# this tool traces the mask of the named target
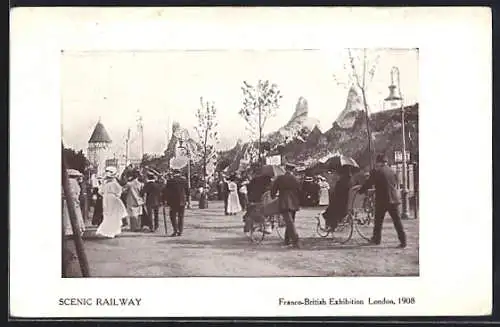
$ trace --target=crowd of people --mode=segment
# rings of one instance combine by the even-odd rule
[[[169,206],[169,214],[173,232],[171,236],[182,236],[184,223],[184,212],[189,194],[188,184],[180,170],[172,170],[168,177],[151,174],[144,174],[138,169],[128,169],[119,178],[116,167],[107,167],[103,178],[95,179],[91,185],[91,205],[93,209],[91,224],[97,227],[96,235],[108,238],[112,238],[121,233],[123,227],[128,227],[133,232],[156,232],[159,227],[159,209],[164,204]],[[77,209],[77,220],[81,232],[85,231],[85,224],[82,217],[81,196],[81,185],[83,181],[81,174],[74,173],[68,175],[71,188],[71,195]],[[67,210],[67,205],[65,201],[63,212],[65,224],[65,234],[71,236],[72,232]]]
[[[367,177],[365,181],[361,182],[353,178],[353,167],[347,165],[336,169],[339,178],[332,189],[324,177],[319,176],[315,178],[306,177],[301,184],[295,173],[295,166],[291,164],[285,164],[285,174],[274,176],[254,171],[242,178],[236,175],[224,176],[219,188],[225,204],[225,215],[231,215],[246,208],[246,212],[243,216],[244,226],[244,232],[249,232],[255,222],[264,222],[266,216],[278,214],[282,216],[286,225],[285,237],[285,245],[300,248],[299,236],[295,227],[295,216],[301,205],[308,202],[303,199],[317,193],[317,204],[326,206],[326,210],[322,213],[327,229],[334,232],[343,217],[347,215],[349,209],[350,191],[357,183],[361,184],[360,193],[366,193],[368,189],[374,186],[376,191],[375,223],[371,243],[380,245],[381,239],[381,230],[384,217],[387,211],[393,220],[400,242],[400,247],[406,247],[406,236],[403,229],[399,212],[399,206],[401,202],[395,173],[387,164],[387,158],[380,154],[377,158],[377,166]]]
[[[237,212],[244,211],[249,201],[248,188],[251,178],[256,176],[256,172],[247,172],[242,176],[236,174],[232,174],[228,176],[222,174],[217,185],[217,189],[218,199],[224,201],[225,205],[225,214],[228,215],[235,214],[234,210],[238,209]],[[313,207],[318,206],[327,207],[329,202],[330,184],[324,176],[318,175],[312,176],[298,177],[300,185],[299,196],[299,201],[301,206],[309,206]],[[236,199],[238,199],[241,209],[238,207]],[[228,206],[229,204],[232,210],[228,212]]]
[[[327,227],[334,232],[339,222],[348,212],[349,192],[354,185],[352,167],[348,166],[338,167],[337,172],[340,177],[332,189],[324,177],[311,178],[300,182],[295,173],[296,166],[289,163],[284,166],[284,173],[275,175],[259,170],[248,171],[244,176],[233,174],[229,176],[222,175],[217,186],[217,192],[220,200],[224,201],[224,215],[235,215],[243,211],[244,232],[249,232],[252,224],[270,215],[281,214],[286,225],[285,245],[295,248],[301,247],[295,224],[296,213],[304,203],[304,194],[317,194],[317,204],[326,206],[323,216]],[[128,169],[119,177],[115,167],[106,167],[104,179],[93,183],[91,190],[93,207],[92,225],[98,226],[96,234],[103,237],[112,238],[121,233],[123,227],[129,226],[131,232],[156,232],[159,227],[159,210],[167,205],[173,232],[169,236],[176,237],[183,235],[185,210],[190,194],[187,180],[179,170],[173,170],[167,175],[144,173],[137,169]],[[406,239],[398,209],[401,202],[395,172],[388,166],[386,157],[380,154],[376,160],[377,166],[363,183],[359,192],[364,193],[371,187],[375,187],[376,200],[375,207],[375,220],[372,243],[381,244],[381,230],[384,216],[388,212],[392,219],[400,241],[400,247],[406,247]],[[82,174],[73,170],[68,170],[71,196],[76,208],[81,209],[79,205],[81,192],[79,184],[83,182]],[[66,235],[73,235],[68,216],[67,204],[65,201],[63,212]],[[86,227],[80,210],[76,210],[79,230],[82,234]],[[206,187],[201,187],[200,194],[206,194]],[[206,199],[201,196],[199,208]],[[314,191],[306,189],[314,185]]]
[[[265,217],[274,214],[280,214],[283,218],[286,225],[285,238],[285,245],[300,248],[299,236],[295,227],[295,220],[296,212],[300,210],[300,198],[303,188],[298,179],[294,174],[295,167],[289,163],[285,167],[285,174],[273,178],[264,174],[255,176],[247,186],[249,203],[247,212],[244,216],[245,228],[247,233],[254,223],[265,221]],[[375,187],[375,212],[373,233],[371,243],[377,245],[381,243],[381,233],[384,217],[387,212],[392,219],[400,242],[399,248],[406,247],[406,235],[402,225],[399,208],[401,203],[400,193],[397,187],[397,178],[395,172],[387,165],[388,159],[383,155],[378,155],[376,159],[376,168],[369,173],[366,180],[362,182],[358,192],[364,195],[371,187]],[[334,232],[340,222],[348,213],[351,188],[360,181],[353,179],[353,167],[347,165],[338,168],[337,172],[340,176],[333,189],[329,191],[329,187],[319,185],[319,187],[328,190],[328,203],[326,210],[322,214],[328,230]],[[320,178],[320,183],[324,182]]]

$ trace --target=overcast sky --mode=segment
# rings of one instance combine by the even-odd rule
[[[252,83],[261,78],[277,83],[283,95],[277,115],[266,124],[265,132],[274,131],[286,123],[293,113],[299,96],[305,97],[309,105],[309,116],[319,119],[323,132],[328,129],[345,106],[347,89],[338,85],[333,75],[337,75],[337,81],[348,82],[342,66],[348,62],[346,50],[330,51],[313,50],[239,51],[191,51],[139,52],[101,52],[65,53],[62,62],[62,108],[63,138],[66,145],[78,150],[87,148],[87,142],[99,117],[113,140],[115,150],[120,153],[125,147],[125,136],[129,127],[135,132],[137,109],[143,116],[145,153],[162,153],[165,147],[168,122],[178,121],[183,127],[191,129],[196,125],[195,114],[201,96],[216,103],[218,110],[221,139],[219,148],[228,148],[233,146],[238,138],[246,139],[245,121],[237,114],[242,102],[240,87],[244,79]],[[367,99],[373,112],[383,109],[383,100],[388,94],[391,66],[398,66],[401,76],[400,83],[406,105],[418,102],[418,53],[414,50],[376,50],[380,57],[373,80],[368,86]],[[369,59],[376,57],[374,51],[368,51]]]

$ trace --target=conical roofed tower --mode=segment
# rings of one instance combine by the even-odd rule
[[[104,126],[101,122],[100,120],[99,120],[95,127],[93,132],[88,142],[89,144],[92,143],[112,143],[112,141],[107,132]]]
[[[89,139],[88,144],[88,153],[87,153],[89,160],[93,167],[97,169],[97,175],[104,175],[105,166],[105,162],[108,157],[110,148],[112,141],[104,126],[99,119]]]

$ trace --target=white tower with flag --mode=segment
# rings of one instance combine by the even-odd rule
[[[144,136],[143,119],[139,109],[138,111],[137,109],[135,123],[136,121],[136,127],[135,131],[131,129],[127,136],[128,140],[128,153],[127,158],[128,162],[134,165],[139,165],[141,162],[144,155]]]

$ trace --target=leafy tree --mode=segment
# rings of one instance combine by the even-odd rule
[[[202,164],[203,181],[205,186],[207,179],[207,165],[211,163],[215,165],[215,161],[217,157],[215,146],[219,141],[217,129],[218,124],[217,119],[217,109],[214,102],[204,101],[202,97],[200,99],[200,106],[195,114],[199,124],[195,127],[198,136],[199,142],[201,145],[200,157]]]
[[[372,151],[373,147],[372,142],[372,136],[369,121],[369,108],[367,100],[367,90],[370,83],[373,79],[380,57],[376,51],[372,51],[365,48],[360,49],[347,49],[348,62],[344,64],[344,71],[347,75],[344,81],[340,79],[334,73],[334,77],[338,84],[346,88],[351,85],[355,85],[361,92],[363,104],[365,110],[366,126],[368,137],[368,149],[370,160],[370,166],[373,167],[373,158]]]
[[[265,124],[269,118],[275,115],[276,111],[279,106],[279,102],[282,97],[276,83],[272,83],[268,80],[258,80],[257,85],[252,85],[245,81],[243,82],[243,86],[241,87],[243,94],[243,105],[239,112],[240,115],[244,118],[247,123],[247,128],[250,132],[253,139],[258,138],[258,153],[259,165],[262,161],[262,135]]]
[[[75,169],[79,171],[83,174],[85,174],[85,171],[89,164],[89,160],[86,157],[82,150],[76,152],[74,149],[65,147],[63,151],[63,160],[65,160],[66,166],[69,169]]]

